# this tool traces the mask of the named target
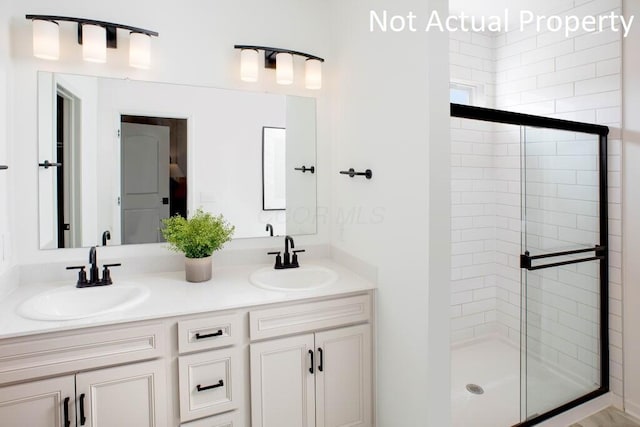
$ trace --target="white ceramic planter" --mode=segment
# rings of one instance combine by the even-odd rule
[[[212,256],[202,258],[185,258],[185,266],[186,280],[189,282],[202,282],[210,280],[212,276]]]

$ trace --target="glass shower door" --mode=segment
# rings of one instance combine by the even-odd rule
[[[599,135],[523,126],[521,142],[522,175],[521,180],[522,209],[520,266],[521,270],[521,421],[547,416],[561,407],[600,390],[602,386],[601,358],[603,353],[600,307],[606,281],[606,222],[601,222],[602,205],[606,206],[606,195],[599,190],[607,185],[600,174],[600,157],[604,152]]]

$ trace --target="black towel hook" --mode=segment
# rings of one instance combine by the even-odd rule
[[[372,170],[370,169],[366,169],[365,172],[357,172],[352,168],[351,168],[347,171],[340,171],[340,174],[350,175],[348,176],[352,178],[356,176],[365,176],[367,180],[372,178]]]

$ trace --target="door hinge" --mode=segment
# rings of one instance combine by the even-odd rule
[[[117,200],[118,207],[119,206],[121,205],[121,197],[118,197]]]
[[[120,137],[121,135],[121,131],[119,128],[117,131],[117,137]]]

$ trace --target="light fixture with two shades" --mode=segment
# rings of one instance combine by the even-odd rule
[[[59,28],[59,21],[78,23],[78,43],[82,45],[83,59],[88,62],[103,63],[107,61],[107,48],[117,48],[117,30],[122,29],[130,32],[129,41],[129,65],[136,68],[149,69],[151,60],[151,37],[158,37],[157,32],[131,26],[82,18],[45,15],[29,15],[25,18],[32,20],[33,34],[33,53],[35,57],[50,60],[58,60],[60,55]]]
[[[240,57],[240,79],[247,82],[257,82],[259,75],[259,51],[264,51],[264,67],[268,69],[275,69],[276,73],[276,83],[283,85],[291,85],[294,81],[294,74],[293,67],[294,55],[306,58],[305,65],[305,87],[308,89],[321,89],[322,85],[322,63],[325,59],[302,52],[285,49],[261,46],[247,45],[235,45],[234,48],[241,50]]]

